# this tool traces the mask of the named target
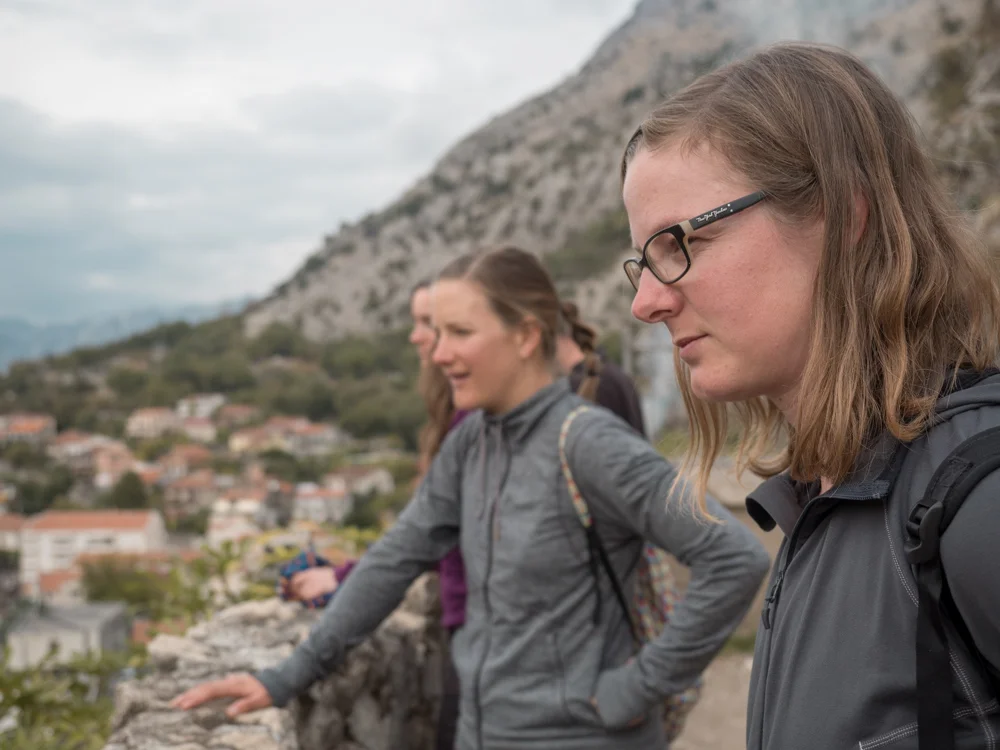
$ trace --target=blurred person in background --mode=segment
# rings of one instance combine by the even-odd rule
[[[431,359],[436,336],[431,320],[431,283],[423,280],[414,287],[410,299],[412,327],[409,339],[420,357],[419,391],[427,409],[428,419],[421,431],[419,441],[419,467],[415,487],[427,470],[449,431],[459,424],[468,412],[454,408],[449,381]],[[450,653],[450,641],[465,621],[466,589],[464,568],[460,549],[456,546],[441,559],[437,568],[439,575],[444,640],[442,646],[442,691],[437,733],[437,749],[448,750],[454,749],[459,703],[458,679]],[[357,563],[353,559],[335,568],[320,558],[304,553],[283,571],[281,592],[284,599],[301,601],[309,606],[320,608],[328,605],[339,585],[345,581]]]
[[[597,331],[582,320],[577,305],[572,302],[564,301],[561,305],[561,312],[557,340],[557,359],[561,369],[568,375],[571,389],[582,397],[598,404],[617,414],[640,434],[646,436],[639,393],[632,378],[597,350]]]

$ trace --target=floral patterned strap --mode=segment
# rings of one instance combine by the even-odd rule
[[[567,484],[572,502],[584,527],[589,529],[593,524],[589,509],[573,476],[566,453],[566,446],[569,430],[571,425],[578,415],[589,410],[589,406],[582,404],[569,413],[562,424],[559,437],[559,454],[561,468]]]

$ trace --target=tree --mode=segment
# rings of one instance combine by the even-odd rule
[[[371,492],[363,495],[355,494],[352,508],[343,521],[343,525],[364,529],[377,529],[381,526],[378,511],[375,501],[375,493]]]
[[[14,469],[38,469],[45,468],[49,462],[45,452],[29,444],[20,442],[13,442],[2,449],[2,458],[10,463]]]
[[[69,492],[74,481],[71,471],[65,466],[57,465],[47,471],[44,481],[28,480],[17,480],[13,481],[16,491],[15,509],[25,515],[31,515],[43,512],[52,506],[57,499]]]
[[[150,377],[146,372],[130,368],[119,367],[112,370],[107,377],[107,383],[120,397],[129,398],[136,396],[147,386]]]
[[[142,481],[136,473],[130,471],[123,475],[119,481],[105,497],[102,503],[105,507],[120,509],[148,509],[150,505],[150,498]]]
[[[254,339],[250,343],[249,350],[254,359],[264,359],[272,356],[295,357],[304,357],[309,355],[314,348],[298,329],[284,323],[274,322],[269,325]]]

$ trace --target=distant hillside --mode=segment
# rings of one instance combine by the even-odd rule
[[[943,157],[942,164],[966,208],[976,209],[995,203],[1000,195],[997,98],[1000,93],[996,0],[846,0],[838,4],[804,0],[642,0],[631,19],[612,33],[579,72],[549,91],[492,120],[449,150],[428,174],[387,207],[329,235],[296,274],[246,314],[246,330],[252,335],[275,321],[296,325],[310,338],[321,340],[391,327],[405,320],[407,295],[414,279],[430,275],[455,255],[488,243],[513,242],[540,253],[565,290],[574,294],[588,316],[608,325],[625,319],[628,299],[618,261],[629,245],[627,222],[619,194],[617,166],[623,144],[639,120],[656,102],[703,73],[757,45],[783,37],[811,38],[845,44],[875,66],[907,101]]]
[[[618,185],[618,160],[629,133],[657,102],[701,74],[761,44],[780,38],[811,38],[843,44],[874,66],[909,105],[935,152],[938,164],[962,208],[974,212],[980,229],[995,250],[1000,243],[1000,0],[846,0],[836,5],[809,0],[641,0],[631,20],[612,32],[580,71],[549,91],[492,120],[451,148],[428,173],[390,205],[332,233],[294,275],[241,315],[193,325],[165,326],[113,345],[76,351],[43,364],[16,366],[0,383],[0,409],[31,408],[56,413],[62,425],[87,427],[118,422],[130,406],[164,403],[192,390],[220,390],[272,410],[345,420],[359,435],[395,430],[410,442],[423,411],[411,385],[414,365],[403,342],[408,292],[416,279],[430,276],[456,254],[490,243],[513,242],[540,253],[566,293],[620,345],[640,335],[624,352],[636,354],[651,414],[660,419],[677,405],[668,343],[655,337],[663,331],[629,324],[627,286],[619,264],[630,243]],[[290,369],[268,365],[274,355],[290,355],[306,362]]]
[[[250,299],[203,305],[191,305],[169,308],[151,308],[57,324],[40,325],[18,318],[0,318],[0,371],[4,370],[14,361],[35,359],[54,354],[61,354],[80,347],[92,347],[123,339],[133,334],[165,323],[180,321],[195,323],[242,311]]]

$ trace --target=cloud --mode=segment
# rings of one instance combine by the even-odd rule
[[[0,0],[0,22],[5,38],[0,53],[0,229],[0,315],[20,315],[43,323],[138,307],[210,301],[264,293],[293,272],[324,235],[343,222],[385,205],[437,160],[449,145],[498,113],[552,85],[581,65],[607,32],[629,13],[633,0],[467,2],[446,0],[417,4],[395,0],[360,5],[307,0],[288,5],[265,0],[179,0],[165,5],[155,0],[115,0],[85,5],[73,0]]]

